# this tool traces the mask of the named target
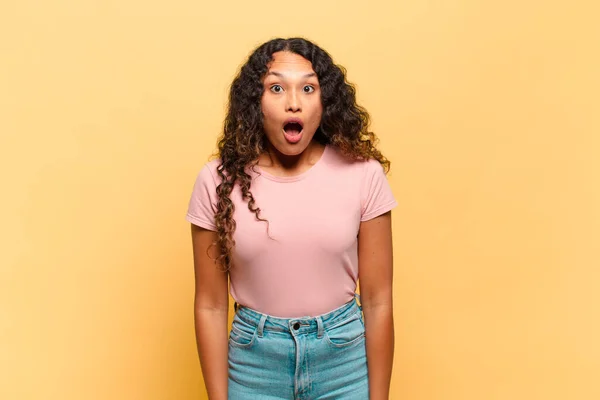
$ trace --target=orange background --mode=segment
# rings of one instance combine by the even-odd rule
[[[194,341],[192,308],[193,274],[189,227],[183,218],[195,176],[213,149],[221,126],[228,86],[241,62],[256,45],[275,36],[306,36],[324,47],[349,71],[349,79],[357,84],[359,100],[370,111],[385,154],[392,160],[391,184],[400,204],[394,213],[396,353],[391,398],[411,400],[583,400],[600,398],[600,118],[600,31],[596,1],[357,1],[251,2],[143,1],[21,0],[0,4],[0,181],[2,185],[0,275],[0,399],[149,400],[205,398]]]

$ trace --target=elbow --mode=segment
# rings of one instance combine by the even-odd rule
[[[377,309],[382,310],[387,310],[392,311],[393,307],[393,299],[391,287],[388,291],[388,289],[372,291],[365,291],[361,290],[361,303],[363,310]]]
[[[208,298],[204,296],[196,296],[194,302],[194,309],[196,314],[200,313],[203,314],[210,313],[208,314],[223,313],[227,314],[229,310],[229,303],[228,298],[222,299],[214,299]]]

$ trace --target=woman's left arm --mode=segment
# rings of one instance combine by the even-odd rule
[[[392,369],[394,352],[393,296],[392,292],[393,266],[391,211],[370,220],[361,222],[358,237],[359,280],[360,284],[360,295],[365,321],[365,328],[370,400],[388,400]]]

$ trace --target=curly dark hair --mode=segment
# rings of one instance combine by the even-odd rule
[[[218,156],[221,162],[217,169],[221,182],[217,188],[218,202],[215,217],[218,238],[215,244],[220,250],[217,260],[226,271],[232,267],[232,251],[235,245],[233,234],[236,228],[236,223],[233,217],[235,209],[230,197],[233,187],[238,184],[250,211],[254,212],[258,221],[268,222],[260,217],[260,211],[251,192],[251,178],[248,168],[256,165],[260,155],[267,150],[266,136],[263,130],[263,115],[261,107],[261,100],[264,90],[262,80],[267,72],[274,52],[287,51],[301,56],[312,63],[312,68],[316,72],[320,87],[323,112],[320,125],[313,139],[323,144],[334,146],[343,154],[353,160],[377,159],[387,173],[391,164],[376,147],[377,139],[374,133],[368,130],[370,118],[366,110],[356,103],[356,89],[346,79],[346,70],[341,66],[334,63],[330,55],[320,47],[303,38],[277,38],[264,43],[254,50],[233,81],[230,89],[227,113],[224,123],[223,132],[218,141]]]

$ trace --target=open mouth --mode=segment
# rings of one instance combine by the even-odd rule
[[[294,120],[289,120],[285,123],[283,127],[284,135],[285,139],[290,143],[297,143],[302,139],[303,126],[302,122],[298,119],[292,119]]]
[[[302,128],[303,128],[301,124],[297,122],[289,122],[284,125],[284,131],[288,134],[292,136],[298,135],[302,130]]]

